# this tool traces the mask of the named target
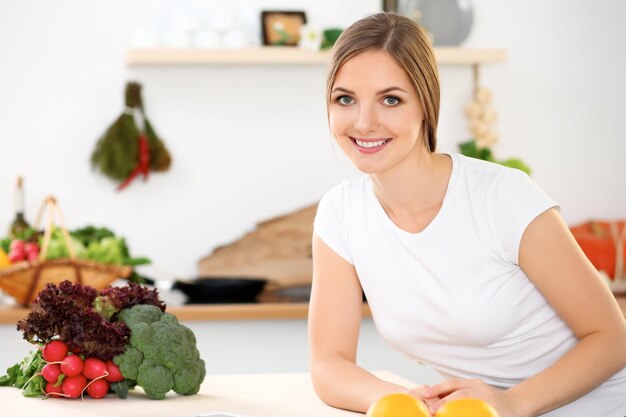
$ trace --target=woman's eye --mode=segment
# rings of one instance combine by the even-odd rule
[[[347,96],[339,96],[337,100],[339,104],[346,105],[352,104],[353,100],[351,97]]]
[[[395,106],[399,104],[400,103],[400,99],[398,97],[390,96],[389,96],[384,98],[384,104],[390,106]]]

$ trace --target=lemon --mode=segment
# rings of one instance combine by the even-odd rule
[[[454,400],[447,403],[437,410],[435,417],[499,417],[499,416],[495,409],[483,400],[472,398],[464,398],[462,399]]]
[[[389,394],[382,397],[370,406],[365,417],[430,417],[430,413],[424,403],[418,399],[406,393],[395,393],[393,394]]]
[[[11,265],[11,263],[8,258],[6,253],[4,252],[2,248],[0,248],[0,268],[2,268]]]

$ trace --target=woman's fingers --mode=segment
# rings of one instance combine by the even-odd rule
[[[439,397],[427,398],[424,397],[424,393],[425,389],[430,388],[426,385],[421,385],[406,391],[409,394],[423,401],[429,409],[431,409],[436,406],[437,402],[441,399]]]
[[[425,387],[423,391],[424,398],[444,397],[460,389],[465,388],[471,387],[475,384],[475,380],[464,379],[458,378],[453,378],[443,382],[429,387]]]
[[[463,398],[478,397],[478,394],[473,392],[471,389],[459,389],[450,394],[445,397],[438,400],[433,403],[427,403],[429,409],[432,414],[435,414],[438,409],[448,402]]]
[[[510,416],[511,404],[505,393],[493,387],[478,379],[455,379],[424,389],[424,394],[428,396],[439,393],[439,400],[434,404],[427,404],[431,413],[434,414],[442,407],[446,404],[455,400],[466,398],[471,398],[480,399],[498,410],[501,416]]]
[[[437,410],[439,407],[437,403],[441,400],[437,397],[438,398],[428,399],[424,399],[422,400],[426,405],[431,412],[433,415],[434,413],[433,409],[434,410]]]

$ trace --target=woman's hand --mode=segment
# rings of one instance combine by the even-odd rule
[[[441,398],[437,396],[433,397],[425,398],[424,394],[425,390],[429,388],[427,385],[422,385],[412,388],[405,392],[423,401],[431,412],[432,417],[433,410],[436,405]]]
[[[442,406],[451,401],[462,398],[475,398],[483,400],[495,408],[500,417],[531,417],[521,412],[521,404],[507,391],[500,390],[493,387],[478,379],[468,379],[454,378],[445,381],[439,384],[428,387],[424,387],[422,392],[425,400],[430,409],[433,414]]]

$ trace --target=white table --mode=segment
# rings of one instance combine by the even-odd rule
[[[140,417],[185,417],[214,412],[228,412],[249,417],[348,417],[363,416],[363,414],[336,409],[328,406],[321,402],[315,393],[308,373],[295,373],[291,374],[264,374],[207,376],[198,395],[189,396],[178,396],[171,391],[164,400],[151,400],[140,390],[130,391],[128,399],[122,400],[111,394],[101,400],[87,399],[45,399],[23,397],[17,388],[0,387],[0,415],[6,417],[35,416],[58,417],[123,417],[127,416]],[[390,372],[374,372],[380,378],[407,386],[413,386],[410,382]]]

